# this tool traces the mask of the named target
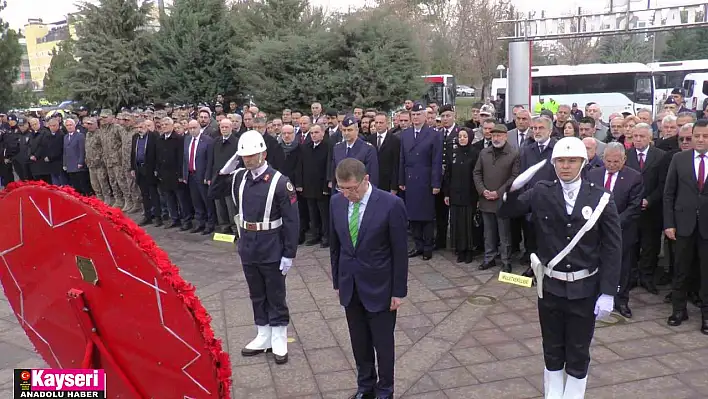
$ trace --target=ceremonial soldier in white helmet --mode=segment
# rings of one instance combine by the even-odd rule
[[[539,319],[541,325],[545,363],[544,386],[546,399],[583,399],[585,394],[590,356],[589,349],[594,332],[596,318],[605,318],[613,309],[614,297],[617,293],[621,267],[621,234],[620,219],[611,193],[603,188],[581,178],[581,172],[587,161],[587,151],[581,140],[574,137],[566,137],[556,143],[551,158],[558,180],[552,181],[540,181],[530,189],[520,194],[517,190],[525,185],[544,164],[545,160],[530,168],[515,180],[498,211],[500,217],[519,217],[530,213],[534,219],[534,227],[540,240],[537,253],[531,255],[532,268],[537,280]]]
[[[266,145],[262,136],[258,131],[252,130],[244,133],[239,139],[237,152],[220,171],[217,180],[210,186],[210,198],[222,198],[230,192],[238,210],[235,220],[239,233],[238,248],[252,303],[255,322],[258,330],[257,336],[242,349],[242,356],[253,356],[273,350],[276,364],[287,363],[287,327],[289,323],[289,312],[286,303],[285,277],[292,264],[297,252],[299,228],[299,218],[296,192],[289,179],[266,163]],[[240,160],[244,167],[237,169]]]

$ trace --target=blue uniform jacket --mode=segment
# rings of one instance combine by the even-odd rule
[[[435,198],[432,192],[433,188],[442,188],[442,161],[443,143],[442,134],[431,128],[424,125],[416,139],[414,128],[408,128],[401,133],[401,148],[399,172],[399,186],[405,186],[406,205],[409,218],[413,221],[432,221],[435,217]]]
[[[586,222],[583,209],[594,211],[605,189],[583,179],[571,216],[567,214],[565,202],[561,184],[557,181],[540,181],[532,188],[519,195],[518,192],[508,193],[506,201],[502,201],[497,213],[498,217],[515,218],[531,213],[537,237],[544,237],[538,243],[537,257],[545,265],[564,249]],[[554,270],[561,272],[574,272],[586,269],[591,272],[599,268],[599,272],[592,276],[572,282],[567,282],[544,276],[544,290],[556,296],[572,299],[586,298],[605,294],[613,296],[617,294],[621,266],[622,248],[622,235],[619,216],[612,196],[597,222],[582,238],[571,252],[555,266]]]
[[[360,224],[356,247],[353,246],[349,230],[348,211],[349,202],[340,192],[332,197],[330,209],[330,247],[333,287],[339,290],[340,302],[342,306],[348,306],[351,300],[355,284],[360,301],[369,312],[377,312],[389,310],[392,297],[404,298],[407,294],[408,266],[406,227],[408,222],[405,207],[401,199],[388,192],[373,187]]]
[[[356,139],[347,157],[356,159],[364,163],[366,170],[369,175],[369,180],[374,186],[378,186],[379,171],[378,158],[376,148],[370,143],[365,141],[360,138]],[[347,145],[345,140],[333,145],[332,156],[327,176],[328,181],[332,182],[332,187],[336,187],[336,180],[335,171],[337,166],[343,159],[347,158],[346,149]]]
[[[296,192],[292,184],[286,176],[282,174],[275,191],[270,218],[271,222],[282,217],[283,222],[281,227],[266,231],[250,231],[240,228],[240,237],[238,241],[238,251],[243,264],[255,264],[280,262],[281,257],[290,258],[296,258],[299,233],[299,216]],[[263,221],[266,200],[271,181],[276,171],[270,165],[264,173],[254,180],[251,173],[245,170],[239,171],[231,175],[219,175],[209,188],[209,198],[223,198],[231,193],[232,179],[236,179],[233,183],[233,195],[236,200],[236,210],[239,211],[238,192],[243,176],[247,178],[243,196],[243,211],[242,220],[248,222],[259,223]]]

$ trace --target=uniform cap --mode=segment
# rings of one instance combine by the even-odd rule
[[[355,117],[350,115],[348,115],[343,119],[342,124],[342,126],[347,127],[357,124],[357,121]]]
[[[680,87],[677,87],[673,89],[671,93],[672,95],[675,94],[682,95],[680,96],[685,97],[685,91],[684,89]]]
[[[416,102],[411,109],[412,112],[417,112],[424,111],[425,109],[425,107],[421,104],[417,102]]]
[[[445,112],[454,112],[454,110],[453,106],[449,104],[445,104],[439,108],[439,114],[441,115]]]
[[[665,101],[664,105],[676,105],[676,102],[673,97],[668,97]]]
[[[103,108],[105,109],[101,109],[100,114],[101,117],[113,116],[113,112],[111,109]]]
[[[237,156],[250,156],[265,152],[267,148],[265,142],[261,133],[255,130],[251,130],[244,133],[239,139],[238,143]]]
[[[492,128],[491,133],[507,133],[508,131],[508,130],[505,125],[501,124],[497,124],[493,127],[495,128]]]

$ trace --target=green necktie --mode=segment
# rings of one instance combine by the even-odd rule
[[[353,209],[351,215],[349,219],[349,230],[353,246],[356,246],[358,236],[359,224],[359,211],[360,203],[358,202],[353,204]]]

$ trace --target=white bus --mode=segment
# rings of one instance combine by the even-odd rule
[[[440,106],[449,104],[451,105],[455,105],[456,93],[456,81],[454,76],[449,74],[442,74],[438,75],[428,75],[422,76],[426,85],[426,92],[422,100],[427,104],[434,102]]]
[[[581,111],[589,101],[599,103],[605,117],[616,112],[628,112],[635,114],[641,108],[653,109],[654,89],[654,83],[650,68],[646,65],[639,63],[623,63],[621,64],[603,64],[561,65],[533,67],[531,72],[532,80],[531,106],[532,110],[541,97],[546,100],[552,99],[559,104],[568,104],[577,103]],[[492,95],[506,94],[507,84],[507,78],[497,78],[492,81]]]
[[[674,61],[650,63],[648,65],[655,77],[655,101],[658,103],[665,101],[673,89],[682,86],[685,77],[690,73],[704,73],[708,72],[708,60],[687,60],[685,61]]]

